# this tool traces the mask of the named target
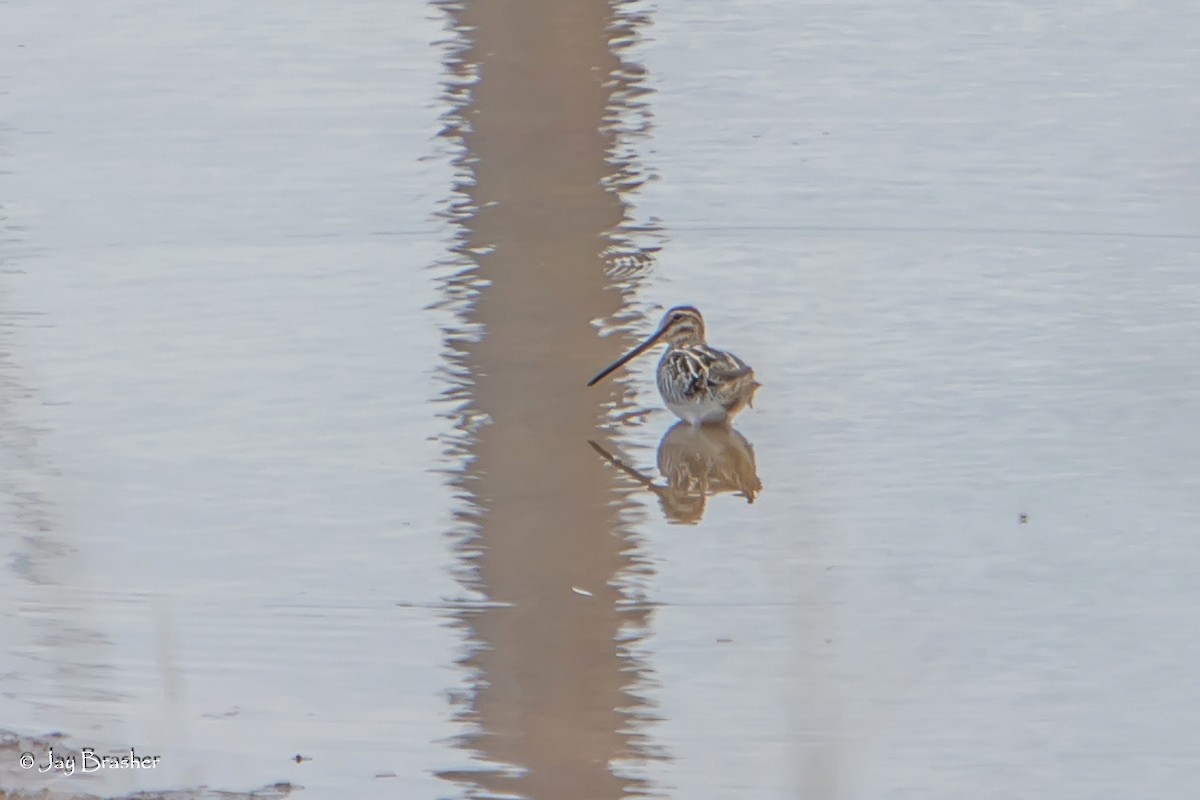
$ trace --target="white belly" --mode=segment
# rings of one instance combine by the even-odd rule
[[[727,416],[726,409],[714,399],[706,399],[705,401],[692,403],[688,402],[680,403],[668,401],[664,396],[664,401],[669,410],[682,420],[693,426],[708,424],[717,424],[725,421]]]

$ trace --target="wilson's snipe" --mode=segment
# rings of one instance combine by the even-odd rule
[[[752,404],[753,396],[760,384],[755,381],[753,370],[734,355],[712,348],[706,343],[704,321],[699,311],[695,307],[681,306],[666,311],[657,331],[646,340],[591,379],[589,387],[665,338],[669,346],[657,367],[657,385],[668,409],[680,418],[694,426],[726,423],[746,406]]]

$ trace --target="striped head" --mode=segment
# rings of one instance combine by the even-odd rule
[[[678,306],[667,311],[661,320],[658,333],[653,338],[658,339],[664,339],[673,347],[677,347],[705,343],[705,330],[703,318],[698,310],[691,306]]]

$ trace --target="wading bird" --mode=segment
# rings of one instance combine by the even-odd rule
[[[642,343],[600,372],[587,383],[591,386],[662,340],[666,340],[668,346],[657,367],[657,386],[668,409],[681,419],[694,426],[727,423],[746,406],[752,404],[753,396],[760,384],[755,381],[753,370],[734,355],[712,348],[706,343],[704,322],[699,310],[690,306],[679,306],[666,312],[656,332]]]

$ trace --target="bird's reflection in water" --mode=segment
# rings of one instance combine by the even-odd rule
[[[680,421],[666,432],[659,444],[657,454],[658,469],[667,483],[664,487],[591,440],[592,447],[608,461],[658,496],[665,516],[671,523],[694,524],[703,517],[708,497],[727,492],[742,496],[751,504],[763,487],[757,473],[752,445],[737,430],[726,426],[694,426]]]

